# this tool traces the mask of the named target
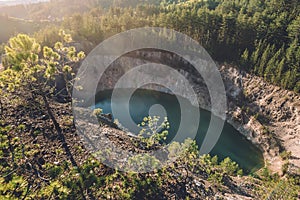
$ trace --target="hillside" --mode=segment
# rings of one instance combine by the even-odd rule
[[[0,39],[0,44],[3,43],[7,42],[10,37],[16,35],[17,33],[21,33],[32,34],[37,31],[41,29],[47,25],[47,22],[39,22],[39,23],[27,20],[24,20],[10,17],[4,16],[0,16],[0,34],[1,32]]]
[[[65,17],[71,15],[75,13],[84,13],[89,11],[93,8],[98,7],[105,9],[107,9],[113,6],[124,7],[134,7],[140,4],[152,4],[159,5],[161,0],[146,0],[148,1],[140,0],[87,0],[83,1],[77,0],[52,0],[49,2],[45,2],[41,3],[13,5],[9,6],[0,7],[0,13],[5,14],[9,16],[18,18],[36,20],[60,20]]]
[[[4,0],[0,1],[0,7],[5,6],[10,6],[22,4],[24,5],[25,4],[34,4],[36,3],[48,1],[49,0]]]

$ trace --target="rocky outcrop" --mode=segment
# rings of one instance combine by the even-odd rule
[[[281,89],[281,88],[265,82],[262,78],[242,72],[230,66],[222,66],[220,70],[224,79],[225,84],[227,87],[229,99],[229,112],[228,119],[240,132],[245,134],[253,142],[263,149],[266,161],[272,170],[280,173],[283,162],[278,154],[282,151],[290,151],[292,155],[289,161],[290,165],[289,171],[296,174],[300,167],[300,116],[300,95],[293,92]]]

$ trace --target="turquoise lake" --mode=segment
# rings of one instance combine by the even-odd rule
[[[264,162],[262,152],[241,134],[232,126],[225,122],[223,130],[217,143],[210,153],[212,156],[217,155],[220,160],[229,157],[238,163],[241,168],[247,173],[253,172],[264,166]],[[129,101],[129,109],[130,115],[134,122],[139,125],[145,116],[149,116],[149,111],[153,105],[161,105],[165,110],[170,126],[168,138],[168,141],[171,141],[178,130],[181,119],[181,112],[179,103],[175,95],[149,90],[139,89],[134,92]],[[211,113],[208,111],[189,105],[183,109],[200,109],[200,121],[196,122],[191,119],[186,120],[185,122],[190,123],[186,131],[192,130],[196,123],[198,123],[197,135],[195,139],[199,147],[202,143],[210,123]],[[112,90],[108,90],[97,93],[96,100],[97,103],[95,107],[103,109],[103,113],[112,113],[112,104],[111,102]],[[125,97],[127,93],[126,89],[120,89],[119,93],[120,95],[114,105],[120,113],[127,103]],[[137,132],[136,127],[128,127],[126,119],[122,120],[118,119],[123,126],[133,133]],[[122,94],[124,92],[124,100]],[[188,101],[186,98],[184,101]]]

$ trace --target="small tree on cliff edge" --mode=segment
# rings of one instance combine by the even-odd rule
[[[8,44],[5,48],[5,55],[3,59],[3,65],[5,69],[4,71],[0,72],[0,86],[2,95],[14,96],[10,99],[17,99],[22,100],[19,102],[29,101],[26,103],[38,103],[43,110],[48,114],[54,126],[56,131],[61,138],[63,138],[62,130],[51,107],[49,99],[56,95],[55,88],[55,79],[59,76],[63,76],[67,82],[67,80],[72,80],[75,76],[72,69],[73,66],[85,57],[85,55],[82,51],[78,53],[74,47],[69,44],[72,40],[71,36],[63,31],[58,32],[62,40],[56,43],[53,48],[45,46],[43,47],[32,38],[24,34],[20,34],[10,39]],[[66,86],[66,90],[70,91],[72,85],[68,84]]]

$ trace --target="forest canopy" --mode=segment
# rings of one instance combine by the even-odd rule
[[[296,92],[300,92],[300,47],[299,43],[300,23],[300,6],[297,0],[269,0],[265,1],[255,0],[234,0],[226,1],[222,0],[192,1],[160,1],[160,3],[150,1],[143,4],[138,3],[134,6],[123,3],[121,1],[114,1],[116,6],[110,7],[105,4],[105,8],[101,6],[101,1],[94,4],[99,6],[95,6],[87,12],[74,14],[62,20],[60,27],[70,31],[76,41],[80,41],[83,45],[86,51],[89,51],[100,42],[106,38],[120,32],[134,28],[148,26],[165,27],[179,31],[188,35],[202,44],[215,60],[219,62],[223,62],[232,63],[242,69],[262,77],[271,83]],[[42,29],[36,36],[43,42],[52,41],[50,36],[53,31],[53,27]]]

